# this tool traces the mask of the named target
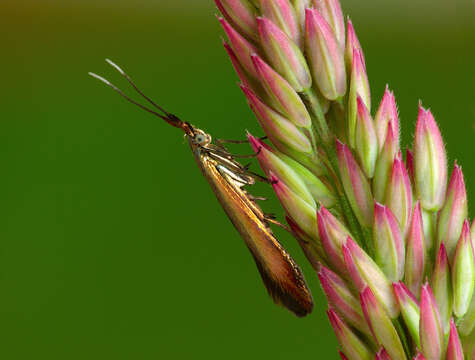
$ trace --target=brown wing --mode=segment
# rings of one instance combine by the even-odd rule
[[[300,268],[273,235],[265,221],[263,212],[231,178],[219,171],[216,161],[198,152],[194,152],[197,162],[212,188],[216,196],[229,218],[244,240],[254,259],[268,292],[276,304],[282,305],[300,317],[309,314],[313,308],[313,300]]]

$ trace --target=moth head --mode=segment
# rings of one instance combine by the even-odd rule
[[[210,144],[212,142],[212,138],[210,135],[199,129],[194,129],[194,132],[192,136],[192,142],[196,145],[202,146],[206,146]]]

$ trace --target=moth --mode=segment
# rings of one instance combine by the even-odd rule
[[[256,203],[254,197],[245,190],[244,186],[254,184],[256,174],[252,174],[242,165],[220,144],[214,144],[211,135],[182,120],[167,111],[153,101],[138,88],[127,73],[110,60],[106,60],[111,66],[115,68],[148,103],[153,106],[153,110],[135,101],[106,79],[94,73],[89,74],[107,85],[117,92],[128,101],[163,120],[174,127],[182,130],[197,164],[225,212],[247,246],[254,259],[264,284],[269,294],[275,303],[285,307],[296,315],[302,317],[310,313],[313,308],[313,300],[301,270],[294,260],[278,241],[269,227],[269,218]]]

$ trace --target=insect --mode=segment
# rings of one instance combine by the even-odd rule
[[[212,137],[207,133],[182,120],[162,108],[144,94],[121,68],[110,60],[105,60],[114,67],[147,102],[153,106],[153,110],[132,99],[121,90],[110,82],[97,74],[89,73],[90,75],[103,82],[117,92],[128,101],[162,119],[169,124],[182,130],[194,156],[195,160],[227,215],[245,242],[254,259],[268,293],[275,303],[282,305],[300,317],[309,314],[313,308],[313,300],[300,268],[274,236],[269,226],[269,222],[274,222],[261,209],[243,187],[254,184],[256,174],[250,173],[247,168],[243,166],[220,144],[213,144]]]

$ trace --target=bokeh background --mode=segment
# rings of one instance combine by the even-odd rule
[[[276,229],[281,240],[302,266],[315,297],[315,313],[302,320],[273,305],[264,290],[250,255],[224,214],[193,161],[181,133],[123,101],[109,89],[86,75],[88,71],[99,72],[125,88],[127,84],[102,61],[109,56],[132,74],[141,88],[171,111],[222,138],[243,138],[245,129],[261,134],[236,84],[236,78],[222,48],[213,0],[9,0],[0,2],[0,115],[0,357],[6,359],[302,359],[306,358],[337,359],[336,343],[324,314],[325,306],[316,278],[291,236]],[[472,64],[475,54],[475,6],[472,0],[447,1],[443,0],[341,0],[346,14],[350,13],[366,53],[374,103],[378,103],[387,82],[395,90],[403,123],[403,140],[410,143],[419,99],[432,108],[442,129],[452,161],[456,159],[463,166],[471,199],[475,197],[475,72]],[[270,196],[269,188],[258,185],[253,192]],[[263,207],[282,215],[274,200]],[[237,146],[234,151],[248,154],[250,148]]]

